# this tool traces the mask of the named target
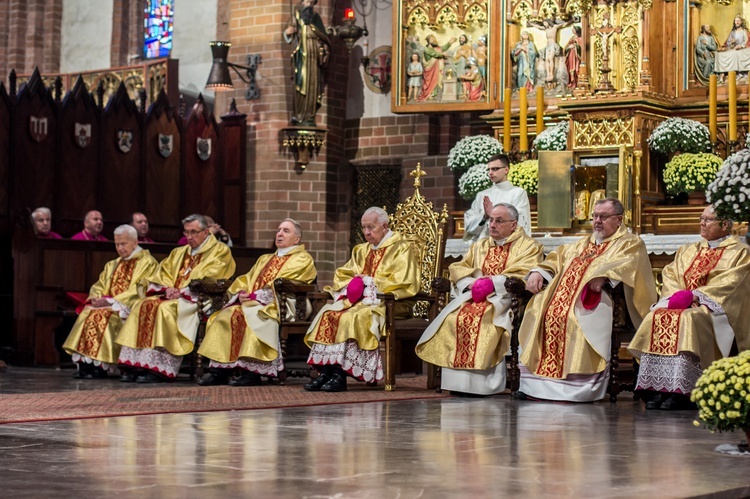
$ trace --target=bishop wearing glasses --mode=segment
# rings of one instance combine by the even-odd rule
[[[182,222],[187,244],[173,250],[168,257],[161,262],[156,273],[144,283],[146,298],[136,304],[115,341],[122,346],[118,363],[124,373],[121,380],[127,382],[152,383],[176,378],[183,356],[193,351],[195,338],[199,324],[199,305],[187,286],[192,280],[207,278],[221,279],[232,277],[236,267],[229,247],[216,239],[208,230],[208,223],[203,215],[194,214],[187,217]]]
[[[516,397],[579,402],[600,400],[606,394],[610,372],[613,302],[603,284],[609,283],[612,288],[623,286],[628,312],[634,326],[638,327],[656,299],[656,288],[645,244],[639,237],[629,232],[623,224],[624,207],[616,198],[606,198],[595,203],[593,214],[593,233],[576,242],[561,246],[550,253],[543,263],[527,276],[526,289],[535,294],[526,309],[519,333],[521,373],[520,390]]]
[[[524,230],[527,235],[531,235],[531,221],[529,200],[526,191],[522,188],[512,185],[507,179],[511,162],[506,154],[499,154],[491,157],[488,161],[488,173],[493,185],[489,188],[479,192],[474,200],[470,209],[464,213],[465,233],[464,238],[473,242],[489,235],[488,221],[494,206],[499,203],[506,203],[515,207],[518,212],[518,226]]]
[[[518,226],[518,211],[511,205],[501,202],[492,208],[488,223],[490,235],[473,244],[461,261],[450,265],[449,270],[457,295],[430,324],[418,342],[416,352],[424,361],[442,367],[441,389],[484,396],[502,392],[506,386],[506,369],[505,356],[509,349],[512,324],[511,297],[505,290],[506,277],[523,278],[543,261],[543,247]]]
[[[673,410],[690,408],[689,396],[703,370],[716,360],[729,356],[735,341],[740,352],[750,349],[750,316],[745,308],[750,291],[750,248],[737,236],[731,235],[733,221],[718,219],[712,206],[707,206],[700,219],[700,241],[687,244],[678,249],[674,261],[666,266],[662,273],[663,283],[660,300],[646,317],[629,346],[629,350],[641,361],[636,389],[646,391],[644,398],[647,409]]]

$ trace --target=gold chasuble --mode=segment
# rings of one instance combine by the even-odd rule
[[[420,288],[419,258],[414,244],[396,232],[383,241],[376,250],[368,243],[363,243],[353,247],[351,259],[343,266],[336,270],[333,286],[324,288],[330,293],[343,290],[352,278],[358,275],[372,277],[379,293],[393,293],[397,300],[414,296]],[[376,350],[385,327],[385,307],[382,303],[370,304],[368,299],[364,298],[353,305],[346,299],[342,299],[332,304],[326,305],[314,319],[305,337],[305,342],[309,346],[315,343],[329,345],[342,343],[350,339],[356,340],[359,348],[363,350]]]
[[[116,340],[120,345],[136,349],[152,349],[158,347],[166,349],[172,355],[181,356],[192,352],[195,337],[199,323],[198,304],[193,301],[187,286],[192,280],[206,278],[222,279],[232,277],[236,268],[229,246],[218,241],[213,235],[209,235],[203,245],[199,247],[196,255],[191,255],[191,248],[187,245],[175,249],[161,262],[157,271],[144,285],[149,287],[148,292],[155,291],[162,294],[166,288],[173,287],[181,290],[181,298],[168,300],[161,294],[145,298],[136,305]]]
[[[461,261],[450,265],[450,280],[463,289],[477,278],[492,277],[497,293],[493,293],[483,301],[476,304],[471,297],[471,292],[458,289],[459,295],[447,305],[429,326],[418,342],[416,351],[420,358],[432,364],[447,368],[460,369],[485,370],[497,366],[503,359],[509,348],[512,317],[510,317],[510,298],[504,290],[505,277],[524,278],[531,269],[538,266],[543,258],[543,246],[528,236],[520,226],[500,245],[489,236],[474,243]]]
[[[279,277],[308,284],[313,282],[317,274],[313,259],[303,245],[297,245],[281,257],[274,253],[261,256],[249,272],[235,280],[228,292],[233,298],[242,291],[252,293],[262,290],[267,290],[271,301],[264,305],[265,300],[248,300],[243,303],[235,302],[211,316],[207,325],[205,338],[201,344],[198,353],[214,361],[224,364],[235,362],[240,358],[249,358],[264,362],[270,362],[279,357],[279,347],[278,328],[279,318],[277,302],[278,298],[273,291],[273,281]],[[288,309],[293,315],[294,307],[293,300]]]
[[[729,236],[716,247],[711,249],[705,240],[683,246],[677,251],[674,261],[665,267],[662,273],[663,278],[662,299],[643,321],[628,348],[639,358],[644,353],[666,356],[674,356],[681,352],[690,352],[699,357],[703,370],[715,360],[729,354],[732,342],[736,339],[739,351],[750,349],[750,315],[746,309],[750,292],[750,249],[736,236]],[[691,290],[701,305],[682,310],[666,308],[668,298],[679,290]]]
[[[115,342],[115,338],[130,310],[140,298],[137,288],[139,282],[150,277],[157,269],[158,263],[151,255],[149,250],[142,250],[133,253],[129,259],[118,258],[106,263],[98,281],[91,287],[87,302],[97,298],[110,298],[110,306],[103,308],[95,308],[87,304],[76,321],[63,346],[64,350],[71,355],[77,354],[107,364],[116,364],[120,348]]]
[[[532,375],[561,381],[572,374],[589,374],[602,373],[607,366],[610,355],[611,331],[611,301],[604,291],[600,303],[592,312],[581,307],[581,293],[592,279],[601,277],[623,283],[629,315],[636,328],[656,300],[656,290],[645,243],[637,236],[629,233],[622,225],[613,235],[598,244],[593,234],[574,243],[562,246],[553,251],[539,267],[554,276],[546,288],[534,296],[527,306],[519,334],[519,342],[522,349],[521,362]],[[581,328],[584,321],[595,327]],[[522,391],[524,381],[522,372]]]

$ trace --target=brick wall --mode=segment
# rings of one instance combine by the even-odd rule
[[[346,121],[346,157],[354,166],[378,164],[389,165],[400,164],[402,176],[400,199],[404,199],[413,193],[414,178],[409,175],[419,161],[427,175],[422,178],[421,192],[437,211],[442,210],[443,205],[447,205],[449,211],[464,210],[471,204],[458,196],[457,179],[447,167],[447,157],[451,147],[463,136],[482,133],[492,134],[492,130],[476,116],[464,113],[444,114],[413,114],[353,119]],[[451,231],[454,224],[448,224]]]
[[[144,30],[143,25],[143,13],[144,3],[140,0],[114,0],[113,7],[112,32],[112,40],[110,54],[112,67],[131,65],[135,61],[130,59],[130,55],[142,55]]]
[[[0,3],[0,43],[4,48],[3,53],[0,57],[0,79],[7,82],[7,76],[11,69],[15,69],[17,73],[31,73],[37,65],[42,73],[59,72],[62,10],[62,0],[7,0]]]
[[[348,224],[346,207],[350,198],[350,172],[344,160],[344,126],[347,78],[329,78],[325,99],[317,119],[318,125],[329,129],[325,145],[304,170],[295,164],[293,157],[285,154],[280,145],[280,130],[288,126],[292,104],[290,55],[292,47],[284,42],[282,33],[290,21],[289,1],[265,0],[232,0],[229,5],[229,40],[233,43],[229,58],[232,62],[244,64],[245,54],[262,53],[262,61],[257,76],[261,94],[261,100],[247,102],[244,98],[244,85],[235,78],[236,89],[230,94],[236,98],[239,110],[248,115],[247,214],[247,246],[270,247],[279,221],[290,216],[301,222],[304,230],[303,240],[315,258],[321,283],[329,283],[336,267],[349,257],[347,236]],[[327,71],[329,75],[347,75],[348,54],[341,44],[335,42]],[[332,0],[321,0],[316,7],[325,25],[331,24]],[[339,18],[343,16],[343,4],[339,12],[333,14]]]

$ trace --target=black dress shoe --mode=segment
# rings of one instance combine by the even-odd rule
[[[103,368],[96,366],[92,366],[92,369],[87,372],[83,374],[83,379],[106,379],[108,376],[107,372]]]
[[[656,394],[650,399],[645,403],[645,407],[650,410],[655,409],[659,409],[663,402],[667,399],[668,396],[669,395],[661,392]]]
[[[320,389],[321,391],[330,392],[342,392],[347,390],[347,385],[346,376],[341,374],[337,372],[332,375],[330,380],[321,386]]]
[[[516,391],[512,393],[512,398],[516,399],[517,400],[527,400],[529,399],[528,395],[521,391]]]
[[[302,387],[307,391],[320,391],[321,387],[327,383],[331,378],[328,374],[324,373],[320,373],[317,378],[306,384]]]
[[[127,383],[131,383],[136,381],[136,375],[133,373],[123,373],[120,377],[120,381],[123,382]]]
[[[695,408],[686,395],[678,394],[672,394],[663,401],[659,407],[659,409],[664,410],[683,410]]]
[[[229,381],[229,373],[225,371],[223,372],[209,372],[205,374],[198,382],[199,385],[204,386],[214,386],[227,384]]]
[[[262,384],[261,376],[259,374],[252,372],[243,370],[239,376],[235,378],[229,380],[228,384],[235,387],[242,386],[261,386]]]
[[[138,383],[148,384],[157,383],[161,383],[165,380],[163,378],[150,371],[146,371],[136,377],[135,381]]]

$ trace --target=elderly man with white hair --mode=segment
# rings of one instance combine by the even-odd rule
[[[349,261],[335,272],[333,286],[324,288],[333,296],[334,303],[325,306],[315,318],[305,336],[305,343],[312,348],[307,362],[321,370],[321,375],[303,387],[309,391],[337,392],[346,390],[346,375],[361,381],[372,382],[383,379],[383,369],[378,347],[385,328],[385,307],[377,297],[377,293],[392,293],[397,300],[414,296],[420,289],[419,259],[415,245],[400,234],[389,229],[388,214],[381,208],[370,206],[361,217],[361,226],[366,242],[354,247]]]
[[[46,207],[39,207],[31,213],[31,217],[35,233],[37,238],[46,239],[62,239],[62,236],[52,231],[51,230],[51,210]]]
[[[300,244],[302,233],[300,223],[288,217],[280,223],[275,236],[276,251],[260,257],[248,273],[236,279],[228,291],[230,300],[224,308],[211,316],[207,324],[205,337],[197,353],[210,359],[209,372],[198,383],[204,386],[227,384],[234,386],[257,386],[261,384],[261,375],[276,377],[284,368],[279,335],[279,307],[273,284],[276,279],[282,278],[309,285],[315,280],[317,273],[312,256],[306,251],[304,244]],[[239,375],[230,379],[233,370]]]
[[[120,225],[114,232],[115,246],[119,257],[107,263],[98,280],[91,288],[85,304],[63,347],[78,365],[78,370],[75,377],[87,379],[106,378],[108,370],[116,365],[120,349],[114,340],[123,323],[130,313],[131,309],[140,298],[137,289],[138,282],[149,277],[157,270],[158,263],[147,250],[142,249],[138,244],[136,231],[131,225]]]

